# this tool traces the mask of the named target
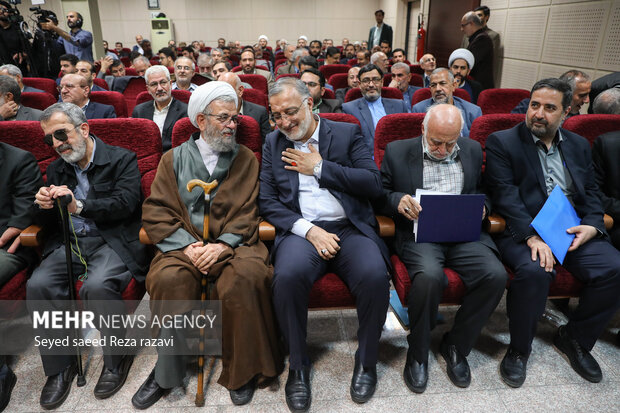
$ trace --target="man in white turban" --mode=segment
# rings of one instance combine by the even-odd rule
[[[477,98],[482,89],[482,85],[478,82],[468,77],[471,71],[474,68],[475,60],[474,56],[468,49],[460,48],[453,51],[449,57],[449,68],[457,83],[457,88],[461,88],[467,91],[471,98],[472,103],[477,104]]]
[[[221,321],[222,370],[218,383],[229,389],[232,402],[238,406],[249,402],[259,381],[279,375],[284,367],[271,302],[272,268],[269,264],[268,251],[258,236],[259,220],[257,202],[259,165],[254,153],[235,141],[238,121],[236,92],[227,82],[213,81],[200,86],[193,92],[188,105],[188,116],[193,125],[200,129],[188,141],[163,154],[150,194],[143,204],[143,228],[157,248],[146,281],[152,315],[158,317],[189,314],[196,309],[195,302],[200,299],[202,275],[206,273],[213,286],[209,299],[221,301]],[[181,385],[186,373],[186,354],[175,349],[158,347],[158,360],[155,368],[133,397],[132,404],[139,409],[145,409],[157,402],[169,389]],[[197,188],[190,192],[186,189],[187,182],[196,178],[208,183],[217,180],[218,184],[210,193],[210,199],[206,202],[203,192]],[[172,337],[183,345],[186,336],[183,330],[163,327],[153,330],[154,337]],[[203,223],[208,215],[208,239],[203,242]]]

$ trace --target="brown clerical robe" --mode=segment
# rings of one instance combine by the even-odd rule
[[[209,270],[209,277],[218,277],[210,299],[221,299],[223,325],[222,348],[223,369],[218,382],[229,389],[238,389],[255,376],[275,377],[283,371],[283,359],[279,343],[271,298],[272,268],[269,264],[268,250],[258,237],[259,220],[257,203],[259,164],[253,153],[243,145],[239,145],[237,154],[230,161],[230,167],[223,174],[211,203],[209,227],[209,242],[214,242],[221,235],[240,237],[237,247],[228,249],[220,255],[218,262]],[[189,141],[163,155],[151,188],[151,195],[143,204],[143,225],[151,240],[157,244],[172,236],[179,228],[185,229],[196,241],[202,240],[202,229],[193,225],[186,206],[179,192],[187,189],[180,188],[175,171],[184,170],[178,163],[193,162],[192,167],[204,176],[193,176],[206,181],[210,178],[193,139],[200,138],[196,133]],[[152,300],[200,300],[201,275],[180,248],[163,252],[159,248],[151,264],[146,280],[146,288]],[[156,304],[151,304],[152,314],[160,314]]]

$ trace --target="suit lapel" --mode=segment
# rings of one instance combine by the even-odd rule
[[[274,170],[278,173],[277,171],[279,170],[287,176],[291,189],[292,197],[293,201],[294,201],[298,211],[300,211],[298,196],[299,190],[299,177],[297,172],[284,169],[284,166],[287,165],[281,158],[284,151],[288,148],[293,148],[294,146],[292,142],[287,139],[282,132],[279,132],[277,150],[273,157],[277,157],[277,161],[273,162],[277,166]]]
[[[364,98],[360,98],[357,103],[358,105],[358,109],[362,115],[362,120],[365,124],[369,131],[371,132],[371,136],[374,136],[374,125],[371,113],[366,103]]]
[[[542,169],[536,146],[529,130],[523,122],[519,128],[519,136],[523,143],[524,147],[525,154],[530,164],[530,167],[534,170],[540,187],[546,197],[547,192]]]
[[[415,188],[423,188],[423,165],[421,139],[423,138],[419,138],[411,141],[412,142],[407,159],[406,166],[408,170],[407,176],[410,181],[410,187],[412,196],[415,196]]]
[[[174,98],[170,107],[164,122],[163,130],[164,132],[168,130],[171,126],[171,124],[176,117],[176,116],[178,109],[177,102]],[[149,110],[154,113],[154,107],[155,106],[151,105]],[[151,117],[152,119],[152,114]]]
[[[558,147],[565,166],[567,169],[572,179],[576,192],[581,194],[585,193],[585,190],[582,182],[581,182],[579,174],[574,174],[571,172],[575,170],[575,165],[573,157],[569,155],[577,152],[571,149],[572,144],[567,135],[566,131],[561,131],[564,141],[559,143]],[[567,151],[563,151],[563,148],[567,148]]]

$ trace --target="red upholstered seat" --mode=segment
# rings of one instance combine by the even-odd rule
[[[338,73],[342,73],[346,74],[350,68],[350,66],[345,64],[330,64],[332,65],[327,65],[319,66],[319,71],[324,74],[325,79],[330,79],[332,75]]]
[[[423,76],[417,73],[411,73],[411,78],[409,84],[413,86],[423,87]]]
[[[29,275],[33,268],[27,268],[20,271],[16,274],[0,288],[0,309],[0,319],[5,320],[13,319],[26,310],[26,285]],[[12,302],[2,302],[6,300]]]
[[[127,108],[127,113],[129,114],[133,113],[133,109],[136,104],[136,99],[139,93],[146,91],[146,84],[144,79],[140,77],[137,77],[130,79],[123,93],[126,102]]]
[[[138,76],[137,72],[134,68],[130,67],[127,67],[126,66],[125,71],[126,76]]]
[[[122,118],[127,118],[127,105],[123,96],[121,93],[113,91],[101,91],[99,92],[91,92],[90,97],[92,101],[104,104],[113,106],[117,117]]]
[[[22,80],[23,84],[28,86],[42,90],[53,95],[57,101],[59,94],[56,83],[54,80],[46,78],[30,77],[24,77]]]
[[[237,142],[246,146],[253,151],[260,163],[262,157],[262,137],[260,133],[260,128],[256,120],[248,116],[239,116],[239,121],[237,129],[236,138]],[[178,146],[188,140],[192,134],[199,131],[199,129],[193,126],[188,118],[182,118],[174,124],[172,135],[172,148]]]
[[[286,65],[288,61],[285,57],[281,57],[283,58],[275,58],[275,63],[274,65],[276,68],[280,66],[281,65]]]
[[[131,62],[129,58],[130,57],[120,57],[120,59],[123,64],[126,68],[131,66]]]
[[[94,80],[93,78],[93,83],[98,86],[105,89],[105,90],[109,90],[109,87],[107,83],[104,79],[99,78],[95,78]]]
[[[206,83],[210,81],[210,79],[206,78],[206,77],[196,73],[193,77],[192,76],[191,82],[199,86]]]
[[[424,100],[428,99],[432,97],[432,95],[429,88],[423,88],[415,91],[412,97],[412,106]],[[466,90],[458,88],[460,89],[455,89],[453,95],[469,102],[471,102],[471,98],[469,94]]]
[[[51,94],[46,92],[43,93],[39,92],[22,92],[21,95],[21,104],[28,107],[40,110],[44,110],[55,103],[57,103],[57,99]]]
[[[354,116],[349,114],[341,113],[321,113],[318,115],[322,118],[328,119],[333,121],[342,122],[354,123],[361,127],[361,125],[358,119]]]
[[[269,113],[269,107],[267,95],[260,91],[255,89],[244,89],[242,98],[247,101],[253,103],[263,106]]]
[[[352,58],[347,61],[347,65],[351,67],[357,65],[357,60],[356,58]]]
[[[239,77],[241,81],[250,84],[253,88],[263,92],[266,96],[268,93],[268,87],[267,80],[264,76],[257,74],[240,74]]]
[[[620,115],[594,114],[587,114],[574,116],[566,120],[562,126],[564,128],[580,135],[588,139],[591,145],[592,145],[597,137],[608,132],[620,130]]]
[[[322,97],[326,99],[336,99],[335,92],[327,88],[326,87],[324,93]]]
[[[280,78],[287,77],[294,77],[299,79],[300,78],[300,74],[298,73],[288,73],[284,74],[281,74],[276,77],[276,81],[280,79]]]
[[[403,96],[401,91],[395,88],[385,87],[381,87],[381,97],[386,98],[397,99],[402,100]],[[361,91],[359,87],[349,90],[345,96],[345,103],[355,100],[362,97]]]
[[[335,73],[329,78],[328,83],[333,86],[334,90],[338,90],[339,89],[348,87],[348,83],[347,81],[348,77],[348,73]]]
[[[421,78],[424,74],[424,71],[419,64],[410,64],[410,72],[413,73],[421,75]]]
[[[479,95],[477,105],[481,108],[483,115],[490,114],[503,113],[508,114],[522,100],[530,97],[530,91],[522,89],[498,89],[487,89],[482,91]]]

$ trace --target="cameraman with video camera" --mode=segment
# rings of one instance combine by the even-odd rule
[[[58,43],[63,45],[66,53],[76,55],[81,60],[94,61],[92,47],[93,40],[92,33],[81,29],[83,22],[83,18],[79,12],[72,11],[67,14],[67,26],[71,29],[69,33],[60,28],[50,19],[45,22],[41,22],[40,26],[42,30],[54,32],[59,34]]]
[[[13,64],[19,67],[23,72],[28,73],[26,54],[22,44],[20,28],[18,26],[16,17],[18,14],[7,1],[0,1],[0,64]]]

